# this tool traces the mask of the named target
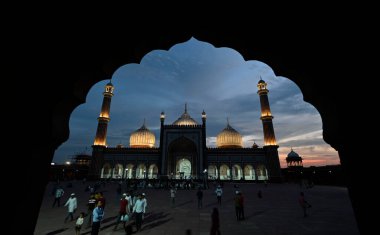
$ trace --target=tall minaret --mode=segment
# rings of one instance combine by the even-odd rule
[[[113,95],[114,88],[111,82],[111,80],[105,87],[105,91],[103,92],[103,96],[104,96],[100,114],[98,118],[98,125],[96,135],[93,146],[106,146],[106,138],[108,123],[110,120],[110,111],[111,99]]]
[[[164,128],[165,114],[163,110],[160,115],[160,124],[161,122],[160,131],[160,142],[159,146],[161,154],[158,162],[158,169],[160,169],[162,175],[164,175],[165,174],[164,169],[165,167],[163,154],[164,152]]]
[[[208,159],[207,154],[206,137],[206,122],[207,116],[205,111],[203,109],[202,115],[201,113],[202,121],[202,139],[203,161],[203,168],[206,169],[208,168],[208,163],[207,165]],[[203,171],[201,167],[202,173]]]
[[[98,118],[98,125],[96,135],[93,146],[92,145],[93,150],[92,155],[91,164],[88,177],[91,179],[97,179],[101,177],[103,165],[104,165],[104,151],[106,147],[106,138],[108,123],[110,120],[109,115],[110,117],[110,109],[111,99],[113,95],[114,88],[111,81],[105,86],[105,90],[102,95],[104,96],[101,110],[100,114]]]
[[[264,138],[264,145],[267,146],[277,146],[276,142],[273,125],[272,121],[273,117],[271,113],[268,97],[267,83],[261,79],[260,80],[257,85],[258,89],[258,93],[260,97],[261,111],[261,118],[263,126]]]
[[[278,153],[278,144],[277,146],[274,130],[272,121],[273,117],[271,113],[268,97],[267,83],[261,79],[260,80],[257,85],[258,89],[257,93],[260,97],[261,111],[261,115],[260,119],[262,120],[264,137],[264,147],[263,147],[266,152],[267,162],[268,162],[267,169],[269,173],[269,179],[272,181],[281,181],[281,171]]]

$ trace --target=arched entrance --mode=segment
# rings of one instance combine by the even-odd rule
[[[156,179],[158,175],[158,168],[156,164],[153,164],[149,166],[148,174],[148,178],[151,179]]]
[[[220,166],[220,179],[223,180],[229,180],[230,178],[230,171],[229,167],[225,164],[224,164]]]
[[[177,178],[179,177],[181,179],[185,178],[185,179],[190,177],[191,175],[191,162],[186,158],[184,158],[177,161],[177,163],[176,172],[179,173],[176,177]]]
[[[173,141],[169,146],[168,151],[167,170],[166,174],[172,178],[178,178],[186,176],[186,178],[195,176],[198,172],[197,165],[198,160],[198,155],[197,150],[195,145],[192,141],[185,137],[181,137]]]
[[[218,177],[218,171],[217,166],[213,165],[209,165],[208,168],[208,173],[209,179],[217,179]]]
[[[232,179],[235,180],[240,180],[242,177],[242,167],[241,169],[240,165],[235,164],[232,168]]]
[[[257,179],[260,180],[268,180],[268,176],[266,167],[263,165],[258,165],[256,169],[257,173]]]
[[[117,179],[118,179],[122,178],[123,172],[123,168],[122,164],[115,164],[115,165],[112,178]]]
[[[125,169],[125,177],[126,179],[130,179],[134,178],[133,175],[134,165],[132,164],[128,164]]]
[[[247,180],[254,180],[256,179],[255,174],[255,172],[252,166],[253,165],[246,165],[244,168],[244,179]]]
[[[110,178],[111,176],[111,167],[109,163],[108,163],[104,164],[104,165],[101,171],[101,178]]]

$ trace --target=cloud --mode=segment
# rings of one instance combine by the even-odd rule
[[[216,48],[212,45],[193,38],[186,42],[174,45],[169,51],[156,50],[145,55],[139,64],[128,64],[121,67],[114,73],[112,79],[115,89],[111,104],[110,122],[107,133],[107,142],[111,147],[121,143],[128,146],[130,134],[141,126],[145,117],[147,126],[156,136],[156,147],[159,143],[160,115],[161,111],[165,111],[166,116],[165,123],[169,124],[175,121],[184,111],[184,104],[187,103],[189,113],[197,122],[201,124],[201,113],[204,109],[207,114],[207,145],[211,147],[216,146],[216,135],[225,128],[227,116],[232,126],[243,135],[244,146],[248,147],[252,146],[254,140],[259,146],[263,145],[262,124],[260,118],[260,103],[257,91],[257,82],[261,78],[267,82],[275,132],[281,151],[289,151],[290,146],[300,150],[306,156],[310,156],[313,162],[334,161],[339,162],[336,151],[322,141],[322,124],[320,116],[313,106],[303,101],[303,95],[295,83],[285,77],[277,76],[268,65],[259,61],[247,61],[235,50],[228,48]],[[54,162],[64,162],[70,156],[92,145],[95,136],[97,125],[97,119],[102,103],[104,86],[109,81],[103,81],[94,85],[87,96],[86,103],[76,108],[73,112],[70,119],[70,139],[55,152]],[[281,152],[282,159],[287,153]]]

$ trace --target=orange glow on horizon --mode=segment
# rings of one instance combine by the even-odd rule
[[[340,165],[340,160],[337,152],[332,148],[328,146],[305,146],[301,147],[293,147],[294,151],[299,154],[302,158],[302,162],[304,167],[317,166],[336,165]],[[286,157],[290,151],[290,147],[281,147],[280,145],[279,152],[279,157],[281,168],[287,168]]]

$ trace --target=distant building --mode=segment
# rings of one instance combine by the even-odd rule
[[[302,169],[303,168],[302,159],[298,154],[291,149],[291,152],[287,155],[286,160],[288,169],[289,168],[298,168]]]
[[[228,120],[226,126],[217,136],[217,148],[206,147],[206,114],[203,110],[201,114],[202,123],[200,124],[189,115],[186,104],[183,114],[172,124],[165,124],[165,113],[161,112],[160,119],[161,124],[160,131],[160,146],[155,147],[156,136],[147,128],[145,123],[137,130],[131,134],[129,148],[120,144],[114,147],[107,146],[106,142],[107,126],[110,119],[110,106],[114,88],[112,83],[108,83],[105,88],[103,101],[93,148],[91,166],[91,176],[95,178],[120,178],[127,179],[158,178],[162,176],[178,179],[183,178],[204,178],[226,180],[280,180],[281,175],[278,151],[278,146],[276,142],[268,96],[267,84],[261,79],[257,85],[260,98],[261,110],[261,120],[263,125],[264,139],[264,147],[259,147],[255,142],[251,148],[244,148],[241,134],[231,126]]]

